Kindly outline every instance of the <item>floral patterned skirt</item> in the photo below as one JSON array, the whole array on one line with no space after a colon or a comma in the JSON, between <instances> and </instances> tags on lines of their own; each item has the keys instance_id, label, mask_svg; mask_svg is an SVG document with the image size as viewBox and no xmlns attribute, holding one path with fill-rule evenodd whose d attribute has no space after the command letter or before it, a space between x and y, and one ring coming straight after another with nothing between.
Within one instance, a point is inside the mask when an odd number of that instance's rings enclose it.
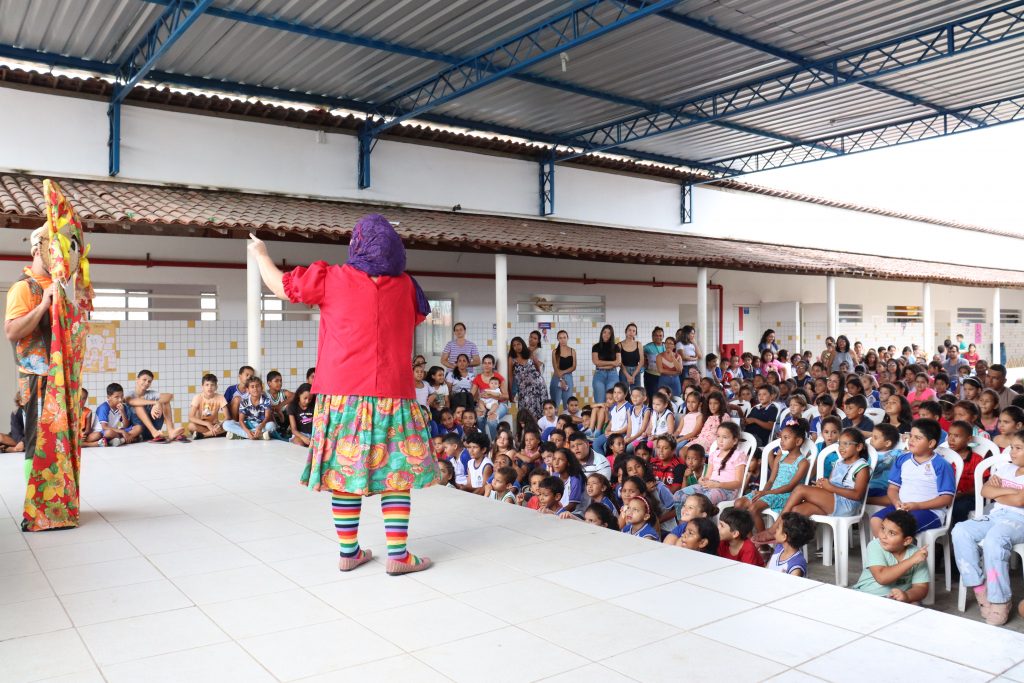
<instances>
[{"instance_id":1,"label":"floral patterned skirt","mask_svg":"<svg viewBox=\"0 0 1024 683\"><path fill-rule=\"evenodd\" d=\"M439 480L439 467L430 447L430 437L424 412L415 399L398 399L357 396L317 395L307 462L300 482L310 489L370 496L390 490L402 491L430 486Z\"/></svg>"}]
</instances>

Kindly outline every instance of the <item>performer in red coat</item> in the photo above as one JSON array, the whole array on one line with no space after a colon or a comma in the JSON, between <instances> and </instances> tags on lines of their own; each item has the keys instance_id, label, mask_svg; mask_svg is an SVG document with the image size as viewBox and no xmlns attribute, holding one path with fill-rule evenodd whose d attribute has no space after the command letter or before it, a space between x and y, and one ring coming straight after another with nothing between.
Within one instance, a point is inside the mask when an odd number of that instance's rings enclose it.
<instances>
[{"instance_id":1,"label":"performer in red coat","mask_svg":"<svg viewBox=\"0 0 1024 683\"><path fill-rule=\"evenodd\" d=\"M249 248L257 258L264 282L278 298L320 307L320 320L315 381L312 390L316 397L309 453L301 481L312 490L329 490L340 549L339 569L347 572L371 560L371 551L360 549L357 538L362 497L380 493L388 549L387 574L396 575L429 569L430 558L413 556L406 548L410 510L410 491L436 483L439 467L432 453L426 415L416 400L411 361L415 326L429 313L429 306L417 282L405 272L406 256L401 239L383 215L364 216L354 227L346 264L339 266L320 261L282 273L268 255L266 245L253 235Z\"/></svg>"}]
</instances>

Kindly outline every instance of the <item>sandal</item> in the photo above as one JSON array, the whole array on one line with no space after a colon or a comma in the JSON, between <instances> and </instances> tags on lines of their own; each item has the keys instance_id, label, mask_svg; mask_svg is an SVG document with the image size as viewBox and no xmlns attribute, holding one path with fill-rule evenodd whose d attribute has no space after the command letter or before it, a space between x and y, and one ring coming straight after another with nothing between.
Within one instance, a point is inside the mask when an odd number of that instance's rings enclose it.
<instances>
[{"instance_id":1,"label":"sandal","mask_svg":"<svg viewBox=\"0 0 1024 683\"><path fill-rule=\"evenodd\" d=\"M179 434L174 440L174 441L179 442L189 443L191 440L184 434Z\"/></svg>"},{"instance_id":2,"label":"sandal","mask_svg":"<svg viewBox=\"0 0 1024 683\"><path fill-rule=\"evenodd\" d=\"M167 439L162 434L152 438L149 443L158 444L164 444L168 443Z\"/></svg>"}]
</instances>

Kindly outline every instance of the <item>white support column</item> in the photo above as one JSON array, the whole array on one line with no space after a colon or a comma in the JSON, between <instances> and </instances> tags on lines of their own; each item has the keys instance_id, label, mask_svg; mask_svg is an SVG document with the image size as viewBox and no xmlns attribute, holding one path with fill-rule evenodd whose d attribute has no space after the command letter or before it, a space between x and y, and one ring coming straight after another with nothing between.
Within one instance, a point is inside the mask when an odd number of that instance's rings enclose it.
<instances>
[{"instance_id":1,"label":"white support column","mask_svg":"<svg viewBox=\"0 0 1024 683\"><path fill-rule=\"evenodd\" d=\"M247 323L247 364L254 368L258 376L263 374L261 353L262 345L261 311L262 285L262 279L257 261L253 254L247 251L246 319Z\"/></svg>"},{"instance_id":2,"label":"white support column","mask_svg":"<svg viewBox=\"0 0 1024 683\"><path fill-rule=\"evenodd\" d=\"M999 287L993 288L992 307L992 347L991 364L1001 363L1000 351L1001 341L1001 292Z\"/></svg>"},{"instance_id":3,"label":"white support column","mask_svg":"<svg viewBox=\"0 0 1024 683\"><path fill-rule=\"evenodd\" d=\"M495 254L495 350L494 355L499 363L507 358L507 319L508 303L507 254ZM501 367L500 372L510 378L509 369Z\"/></svg>"},{"instance_id":4,"label":"white support column","mask_svg":"<svg viewBox=\"0 0 1024 683\"><path fill-rule=\"evenodd\" d=\"M711 351L707 347L709 337L708 330L708 268L700 267L697 272L697 328L696 341L700 351L700 355L698 359L698 367L702 375L706 371L704 356Z\"/></svg>"},{"instance_id":5,"label":"white support column","mask_svg":"<svg viewBox=\"0 0 1024 683\"><path fill-rule=\"evenodd\" d=\"M936 347L935 342L934 319L932 306L931 289L930 283L924 282L922 290L923 328L923 344L922 348L926 358L931 359Z\"/></svg>"},{"instance_id":6,"label":"white support column","mask_svg":"<svg viewBox=\"0 0 1024 683\"><path fill-rule=\"evenodd\" d=\"M826 279L827 294L826 299L826 309L827 335L834 339L838 334L838 309L836 297L836 276L828 275Z\"/></svg>"}]
</instances>

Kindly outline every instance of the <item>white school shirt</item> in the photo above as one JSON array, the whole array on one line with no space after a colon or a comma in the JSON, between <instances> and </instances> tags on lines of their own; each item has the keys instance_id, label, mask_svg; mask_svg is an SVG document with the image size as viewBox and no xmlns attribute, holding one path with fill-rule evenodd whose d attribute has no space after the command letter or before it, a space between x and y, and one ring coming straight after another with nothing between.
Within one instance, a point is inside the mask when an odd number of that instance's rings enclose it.
<instances>
[{"instance_id":1,"label":"white school shirt","mask_svg":"<svg viewBox=\"0 0 1024 683\"><path fill-rule=\"evenodd\" d=\"M539 428L542 434L547 428L554 428L556 425L556 419L549 419L545 416L542 416L537 422Z\"/></svg>"},{"instance_id":2,"label":"white school shirt","mask_svg":"<svg viewBox=\"0 0 1024 683\"><path fill-rule=\"evenodd\" d=\"M1019 476L1016 474L1018 466L1012 463L1004 463L992 468L991 472L1000 478L1003 487L1020 490L1024 490L1024 475ZM1011 506L997 501L993 504L993 509L1003 509L1017 514L1024 515L1024 507Z\"/></svg>"},{"instance_id":3,"label":"white school shirt","mask_svg":"<svg viewBox=\"0 0 1024 683\"><path fill-rule=\"evenodd\" d=\"M485 457L481 462L478 468L472 458L466 463L466 470L469 483L472 488L480 488L485 485L484 472L486 466L491 465L493 468L493 462L489 457Z\"/></svg>"},{"instance_id":4,"label":"white school shirt","mask_svg":"<svg viewBox=\"0 0 1024 683\"><path fill-rule=\"evenodd\" d=\"M613 405L609 410L609 431L619 431L625 428L628 420L631 404L626 402L619 406Z\"/></svg>"},{"instance_id":5,"label":"white school shirt","mask_svg":"<svg viewBox=\"0 0 1024 683\"><path fill-rule=\"evenodd\" d=\"M639 415L635 415L635 406L630 405L628 416L629 424L629 433L634 435L638 434L643 424L644 419L649 409L645 406L643 406Z\"/></svg>"},{"instance_id":6,"label":"white school shirt","mask_svg":"<svg viewBox=\"0 0 1024 683\"><path fill-rule=\"evenodd\" d=\"M651 422L651 435L655 437L669 433L668 432L667 421L672 412L669 408L659 415L656 411L652 411Z\"/></svg>"}]
</instances>

